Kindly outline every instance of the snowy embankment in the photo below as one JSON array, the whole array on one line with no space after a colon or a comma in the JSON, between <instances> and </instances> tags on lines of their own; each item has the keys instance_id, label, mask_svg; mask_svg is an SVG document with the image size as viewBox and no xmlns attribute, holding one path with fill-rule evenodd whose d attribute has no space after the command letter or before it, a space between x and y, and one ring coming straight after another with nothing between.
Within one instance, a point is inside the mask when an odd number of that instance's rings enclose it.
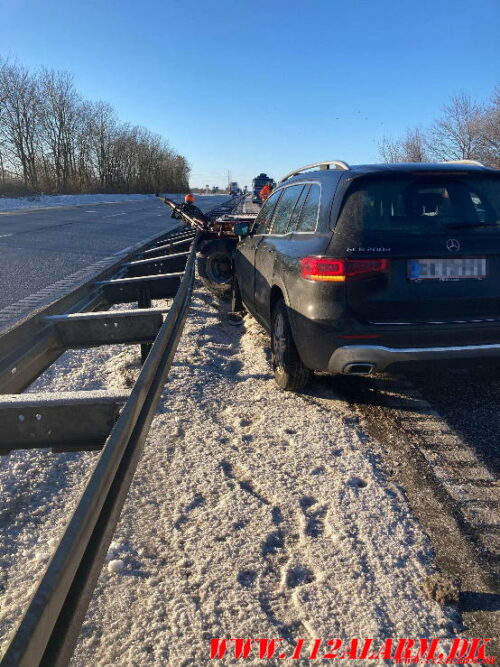
<instances>
[{"instance_id":1,"label":"snowy embankment","mask_svg":"<svg viewBox=\"0 0 500 667\"><path fill-rule=\"evenodd\" d=\"M233 326L210 297L198 289L160 405L85 621L72 664L163 665L208 665L210 637L281 637L287 640L338 637L448 637L458 630L456 613L427 599L421 588L432 570L431 548L397 486L386 478L378 463L375 443L369 440L343 400L314 386L302 396L279 392L271 378L267 338L248 316L242 326ZM4 574L1 617L5 632L9 633L63 525L65 513L74 505L96 453L54 455L37 452L18 452L0 461L6 511L2 518ZM70 351L36 383L39 390L120 389L131 385L138 371L138 348L123 346L91 351Z\"/></svg>"},{"instance_id":2,"label":"snowy embankment","mask_svg":"<svg viewBox=\"0 0 500 667\"><path fill-rule=\"evenodd\" d=\"M138 194L81 194L77 195L42 195L31 197L24 197L14 198L0 197L0 211L11 212L19 209L36 208L45 208L105 203L122 203L138 201L139 200L149 199L154 195ZM170 197L176 195L165 195Z\"/></svg>"}]
</instances>

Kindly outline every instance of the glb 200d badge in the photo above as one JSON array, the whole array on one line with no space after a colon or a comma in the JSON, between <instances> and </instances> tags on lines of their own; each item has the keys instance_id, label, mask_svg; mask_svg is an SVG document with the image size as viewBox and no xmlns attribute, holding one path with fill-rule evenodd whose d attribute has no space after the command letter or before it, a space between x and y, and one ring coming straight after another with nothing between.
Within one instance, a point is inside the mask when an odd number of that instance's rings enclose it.
<instances>
[{"instance_id":1,"label":"glb 200d badge","mask_svg":"<svg viewBox=\"0 0 500 667\"><path fill-rule=\"evenodd\" d=\"M448 239L446 243L447 250L451 252L458 252L460 249L460 244L458 240L454 239Z\"/></svg>"}]
</instances>

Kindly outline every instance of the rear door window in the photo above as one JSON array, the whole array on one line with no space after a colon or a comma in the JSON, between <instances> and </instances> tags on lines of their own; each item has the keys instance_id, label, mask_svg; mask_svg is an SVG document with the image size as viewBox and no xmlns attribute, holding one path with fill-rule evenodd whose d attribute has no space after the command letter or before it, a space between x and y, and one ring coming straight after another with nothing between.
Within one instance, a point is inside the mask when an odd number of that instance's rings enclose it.
<instances>
[{"instance_id":1,"label":"rear door window","mask_svg":"<svg viewBox=\"0 0 500 667\"><path fill-rule=\"evenodd\" d=\"M298 232L311 232L315 231L317 225L320 203L320 192L321 194L320 186L316 184L312 184L310 188L301 211L298 224L296 230Z\"/></svg>"},{"instance_id":2,"label":"rear door window","mask_svg":"<svg viewBox=\"0 0 500 667\"><path fill-rule=\"evenodd\" d=\"M285 188L282 196L278 204L275 209L272 221L271 234L286 234L292 213L303 188L302 185L296 185Z\"/></svg>"},{"instance_id":3,"label":"rear door window","mask_svg":"<svg viewBox=\"0 0 500 667\"><path fill-rule=\"evenodd\" d=\"M282 192L280 191L270 195L270 196L264 203L260 211L255 220L254 227L255 225L255 235L267 234L271 224L274 210Z\"/></svg>"}]
</instances>

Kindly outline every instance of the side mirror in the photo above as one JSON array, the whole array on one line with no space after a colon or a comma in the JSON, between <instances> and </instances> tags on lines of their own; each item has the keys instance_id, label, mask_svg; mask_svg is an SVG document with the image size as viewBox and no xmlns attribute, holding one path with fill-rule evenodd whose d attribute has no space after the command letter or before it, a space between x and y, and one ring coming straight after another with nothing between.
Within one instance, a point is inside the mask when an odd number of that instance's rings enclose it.
<instances>
[{"instance_id":1,"label":"side mirror","mask_svg":"<svg viewBox=\"0 0 500 667\"><path fill-rule=\"evenodd\" d=\"M240 222L235 224L233 230L235 235L236 235L240 237L245 237L249 235L250 234L250 230L251 228L249 223L247 222Z\"/></svg>"}]
</instances>

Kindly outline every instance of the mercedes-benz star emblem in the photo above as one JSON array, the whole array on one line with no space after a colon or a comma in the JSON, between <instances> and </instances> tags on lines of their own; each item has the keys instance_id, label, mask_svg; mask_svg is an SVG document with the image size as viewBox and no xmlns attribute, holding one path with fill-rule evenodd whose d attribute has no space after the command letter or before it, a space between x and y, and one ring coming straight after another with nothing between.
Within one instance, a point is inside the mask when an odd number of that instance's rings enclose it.
<instances>
[{"instance_id":1,"label":"mercedes-benz star emblem","mask_svg":"<svg viewBox=\"0 0 500 667\"><path fill-rule=\"evenodd\" d=\"M460 249L460 244L458 240L454 239L448 239L446 243L447 250L451 252L458 252Z\"/></svg>"}]
</instances>

